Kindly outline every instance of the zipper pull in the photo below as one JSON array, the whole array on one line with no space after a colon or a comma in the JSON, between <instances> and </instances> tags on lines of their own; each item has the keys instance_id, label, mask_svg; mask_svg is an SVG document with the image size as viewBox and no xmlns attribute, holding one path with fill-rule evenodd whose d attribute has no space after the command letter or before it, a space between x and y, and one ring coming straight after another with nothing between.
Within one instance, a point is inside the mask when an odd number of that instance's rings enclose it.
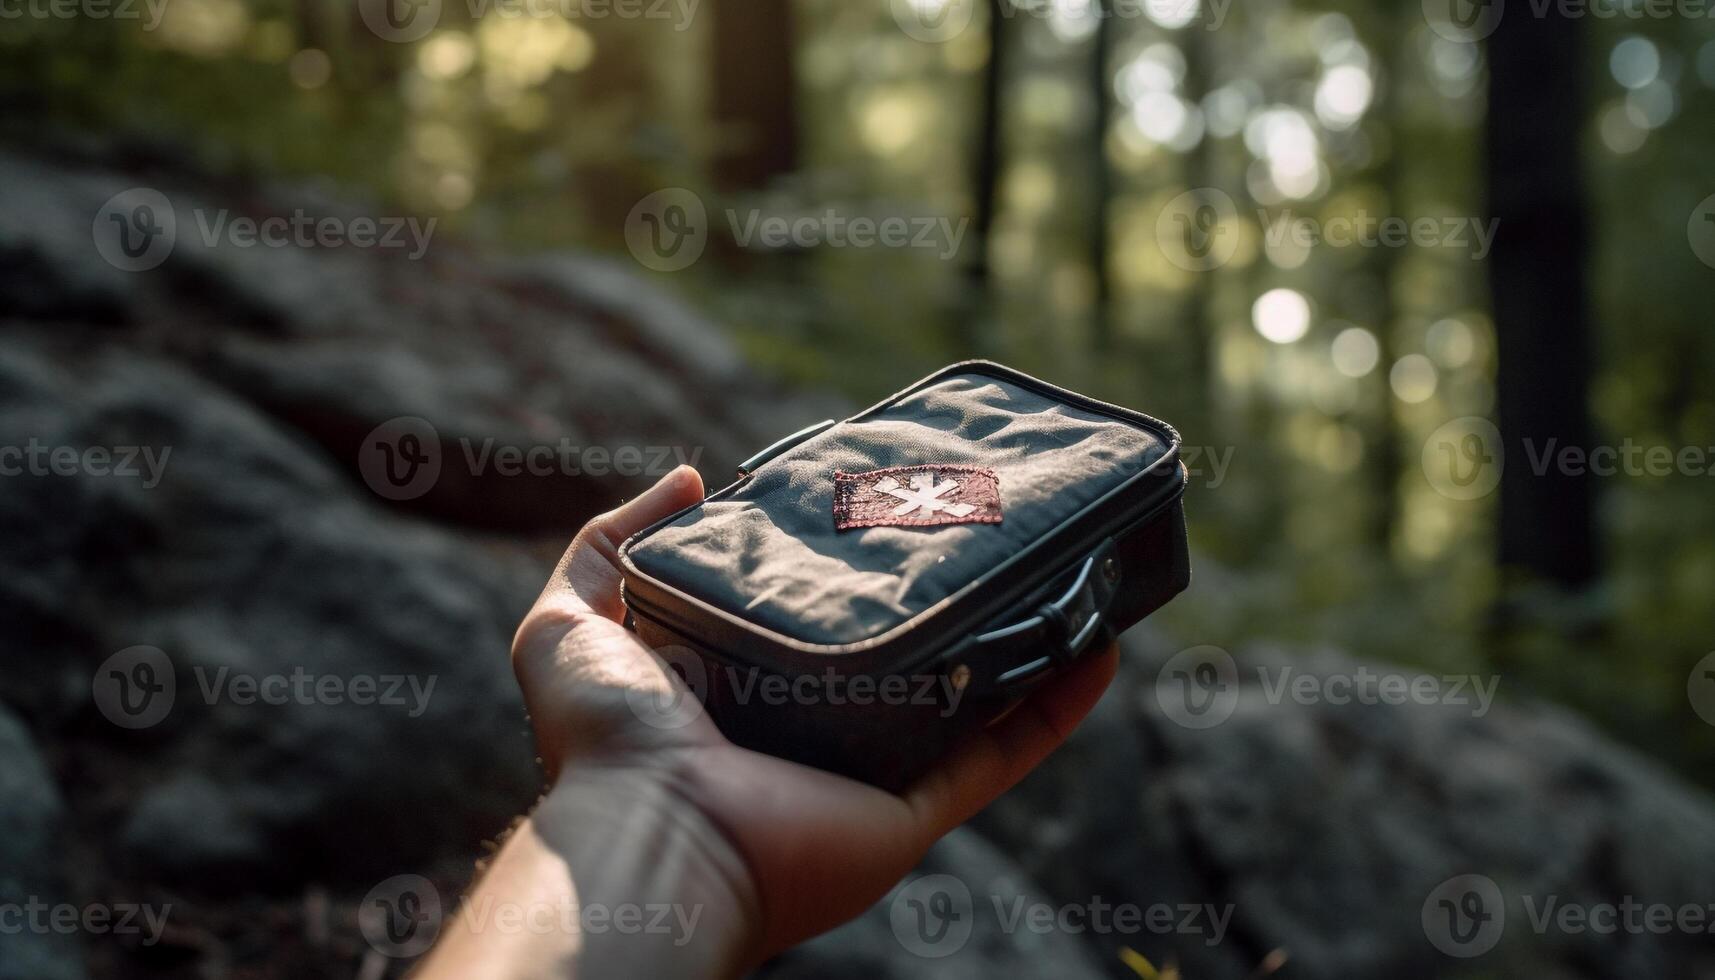
<instances>
[{"instance_id":1,"label":"zipper pull","mask_svg":"<svg viewBox=\"0 0 1715 980\"><path fill-rule=\"evenodd\" d=\"M738 477L742 479L747 478L761 465L801 443L831 428L837 424L834 419L827 419L798 431L779 440L743 462L738 466Z\"/></svg>"}]
</instances>

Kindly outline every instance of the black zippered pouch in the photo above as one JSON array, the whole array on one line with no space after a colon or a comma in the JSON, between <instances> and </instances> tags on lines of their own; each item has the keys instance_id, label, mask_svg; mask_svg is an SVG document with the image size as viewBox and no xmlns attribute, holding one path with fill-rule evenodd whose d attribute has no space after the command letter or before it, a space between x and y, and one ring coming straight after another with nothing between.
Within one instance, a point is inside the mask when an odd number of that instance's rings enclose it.
<instances>
[{"instance_id":1,"label":"black zippered pouch","mask_svg":"<svg viewBox=\"0 0 1715 980\"><path fill-rule=\"evenodd\" d=\"M826 421L783 439L741 465L737 482L626 540L619 550L627 609L636 632L676 668L725 735L741 745L897 790L909 784L964 734L999 717L1029 690L1154 611L1188 585L1190 572L1181 498L1186 484L1178 434L1164 422L1052 386L997 364L973 360L946 368L844 422Z\"/></svg>"}]
</instances>

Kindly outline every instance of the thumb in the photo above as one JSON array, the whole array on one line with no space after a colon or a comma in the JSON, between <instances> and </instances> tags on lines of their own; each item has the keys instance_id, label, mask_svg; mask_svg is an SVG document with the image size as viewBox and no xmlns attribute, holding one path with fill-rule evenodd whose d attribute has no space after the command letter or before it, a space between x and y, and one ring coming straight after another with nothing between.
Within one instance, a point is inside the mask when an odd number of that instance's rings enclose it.
<instances>
[{"instance_id":1,"label":"thumb","mask_svg":"<svg viewBox=\"0 0 1715 980\"><path fill-rule=\"evenodd\" d=\"M622 621L624 613L620 595L621 578L617 555L619 547L629 536L703 499L704 485L696 469L682 464L634 499L589 521L574 539L556 567L533 612L555 609L562 611L590 610L615 621Z\"/></svg>"}]
</instances>

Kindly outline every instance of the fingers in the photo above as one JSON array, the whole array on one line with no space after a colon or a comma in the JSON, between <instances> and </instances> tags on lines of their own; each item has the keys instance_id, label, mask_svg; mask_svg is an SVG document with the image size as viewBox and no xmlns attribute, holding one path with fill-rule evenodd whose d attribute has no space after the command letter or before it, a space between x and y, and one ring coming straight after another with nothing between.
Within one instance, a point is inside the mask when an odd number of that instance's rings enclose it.
<instances>
[{"instance_id":1,"label":"fingers","mask_svg":"<svg viewBox=\"0 0 1715 980\"><path fill-rule=\"evenodd\" d=\"M1024 777L1065 740L1099 700L1117 671L1118 647L1110 646L1106 651L1086 658L1036 691L1007 716L975 735L909 790L905 796L927 836L925 846L967 820Z\"/></svg>"},{"instance_id":2,"label":"fingers","mask_svg":"<svg viewBox=\"0 0 1715 980\"><path fill-rule=\"evenodd\" d=\"M591 610L614 621L624 620L619 591L621 579L617 563L617 550L626 538L656 522L703 499L704 489L701 477L693 467L681 465L637 497L614 510L595 517L579 532L555 569L533 612L546 610L573 611Z\"/></svg>"},{"instance_id":3,"label":"fingers","mask_svg":"<svg viewBox=\"0 0 1715 980\"><path fill-rule=\"evenodd\" d=\"M694 469L682 465L635 499L586 523L557 565L537 603L523 621L512 646L512 663L537 731L537 743L550 774L558 770L560 758L574 746L601 744L627 725L626 691L664 682L659 668L624 627L616 549L632 534L702 498L702 481Z\"/></svg>"},{"instance_id":4,"label":"fingers","mask_svg":"<svg viewBox=\"0 0 1715 980\"><path fill-rule=\"evenodd\" d=\"M655 733L638 725L638 713L651 697L669 697L673 689L670 674L625 627L616 551L628 536L702 499L703 485L695 470L682 465L635 499L586 523L562 557L534 608L525 618L512 645L512 662L537 734L537 744L549 774L557 773L564 759L574 752L633 747Z\"/></svg>"}]
</instances>

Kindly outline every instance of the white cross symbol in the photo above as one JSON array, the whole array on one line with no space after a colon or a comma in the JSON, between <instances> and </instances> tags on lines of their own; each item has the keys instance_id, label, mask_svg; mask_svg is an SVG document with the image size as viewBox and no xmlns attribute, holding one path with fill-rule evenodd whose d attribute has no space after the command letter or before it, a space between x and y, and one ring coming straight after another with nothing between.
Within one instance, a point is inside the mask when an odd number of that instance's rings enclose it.
<instances>
[{"instance_id":1,"label":"white cross symbol","mask_svg":"<svg viewBox=\"0 0 1715 980\"><path fill-rule=\"evenodd\" d=\"M937 499L959 489L959 483L949 480L937 485L928 473L919 472L911 475L912 489L907 489L891 476L885 478L873 487L875 491L895 497L905 502L893 510L893 516L903 517L920 508L925 516L930 516L940 511L945 511L954 517L963 518L974 512L978 508L966 503L953 504Z\"/></svg>"}]
</instances>

